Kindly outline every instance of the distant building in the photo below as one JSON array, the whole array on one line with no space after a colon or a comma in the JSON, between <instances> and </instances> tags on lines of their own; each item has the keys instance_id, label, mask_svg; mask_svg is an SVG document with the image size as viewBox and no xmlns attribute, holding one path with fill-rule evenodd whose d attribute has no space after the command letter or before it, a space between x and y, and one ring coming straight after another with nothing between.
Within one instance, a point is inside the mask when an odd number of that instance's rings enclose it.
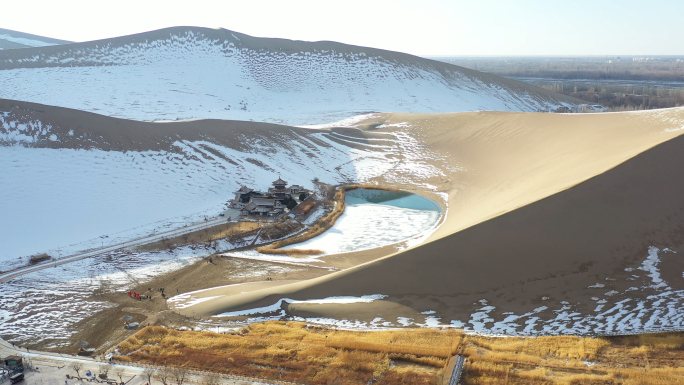
<instances>
[{"instance_id":1,"label":"distant building","mask_svg":"<svg viewBox=\"0 0 684 385\"><path fill-rule=\"evenodd\" d=\"M252 198L250 202L246 206L241 209L241 214L247 216L247 215L268 216L272 217L280 214L284 212L285 206L278 200L274 198L271 199L267 198Z\"/></svg>"},{"instance_id":2,"label":"distant building","mask_svg":"<svg viewBox=\"0 0 684 385\"><path fill-rule=\"evenodd\" d=\"M304 190L301 186L297 185L291 185L289 189L290 194L299 194L302 192L304 192Z\"/></svg>"}]
</instances>

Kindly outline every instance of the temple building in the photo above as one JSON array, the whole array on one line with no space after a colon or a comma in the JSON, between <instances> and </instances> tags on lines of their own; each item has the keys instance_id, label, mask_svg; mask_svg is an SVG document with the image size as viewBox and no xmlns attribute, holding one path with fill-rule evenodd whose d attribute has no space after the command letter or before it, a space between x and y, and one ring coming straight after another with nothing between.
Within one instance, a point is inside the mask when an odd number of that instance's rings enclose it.
<instances>
[{"instance_id":1,"label":"temple building","mask_svg":"<svg viewBox=\"0 0 684 385\"><path fill-rule=\"evenodd\" d=\"M299 195L303 193L308 196L312 193L299 185L293 185L289 187L287 182L279 177L276 181L272 182L273 187L270 187L266 194L243 185L240 189L234 192L235 197L229 201L229 207L240 210L241 215L246 216L256 216L261 217L265 216L274 217L279 215L287 211L287 203L295 202L299 204Z\"/></svg>"},{"instance_id":2,"label":"temple building","mask_svg":"<svg viewBox=\"0 0 684 385\"><path fill-rule=\"evenodd\" d=\"M289 192L287 188L287 182L283 180L279 177L276 181L272 182L273 186L275 186L268 189L268 194L270 194L274 195L278 197L284 197Z\"/></svg>"}]
</instances>

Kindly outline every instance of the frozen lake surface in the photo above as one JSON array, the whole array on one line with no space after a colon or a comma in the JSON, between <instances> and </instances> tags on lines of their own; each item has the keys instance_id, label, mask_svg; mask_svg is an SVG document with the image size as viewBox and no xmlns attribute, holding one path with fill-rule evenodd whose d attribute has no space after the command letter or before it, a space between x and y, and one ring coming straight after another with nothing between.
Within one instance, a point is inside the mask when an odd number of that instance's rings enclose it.
<instances>
[{"instance_id":1,"label":"frozen lake surface","mask_svg":"<svg viewBox=\"0 0 684 385\"><path fill-rule=\"evenodd\" d=\"M327 254L334 254L371 249L406 241L410 244L418 241L435 230L442 216L442 208L435 202L423 196L401 192L377 190L358 189L347 192L345 211L336 222L333 227L321 235L304 242L286 247L286 249L313 249L320 250Z\"/></svg>"}]
</instances>

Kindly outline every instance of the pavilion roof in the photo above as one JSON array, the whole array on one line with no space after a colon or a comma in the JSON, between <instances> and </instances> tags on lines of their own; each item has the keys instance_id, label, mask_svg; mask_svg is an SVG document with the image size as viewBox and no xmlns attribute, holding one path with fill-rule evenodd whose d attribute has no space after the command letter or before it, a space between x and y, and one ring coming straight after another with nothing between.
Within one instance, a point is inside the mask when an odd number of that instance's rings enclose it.
<instances>
[{"instance_id":1,"label":"pavilion roof","mask_svg":"<svg viewBox=\"0 0 684 385\"><path fill-rule=\"evenodd\" d=\"M276 181L272 182L274 186L281 186L279 185L286 186L287 184L287 182L283 180L279 177Z\"/></svg>"},{"instance_id":2,"label":"pavilion roof","mask_svg":"<svg viewBox=\"0 0 684 385\"><path fill-rule=\"evenodd\" d=\"M249 188L248 187L243 185L240 189L235 192L237 193L246 194L250 192L255 191L253 189Z\"/></svg>"}]
</instances>

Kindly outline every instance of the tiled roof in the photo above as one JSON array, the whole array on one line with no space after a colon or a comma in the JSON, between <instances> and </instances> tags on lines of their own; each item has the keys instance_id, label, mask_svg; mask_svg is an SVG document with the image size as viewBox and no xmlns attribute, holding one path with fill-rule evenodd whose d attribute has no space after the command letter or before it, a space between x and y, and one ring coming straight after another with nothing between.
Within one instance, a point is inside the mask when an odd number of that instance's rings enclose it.
<instances>
[{"instance_id":1,"label":"tiled roof","mask_svg":"<svg viewBox=\"0 0 684 385\"><path fill-rule=\"evenodd\" d=\"M274 199L266 198L252 198L252 202L258 206L273 206L275 205L275 201Z\"/></svg>"},{"instance_id":2,"label":"tiled roof","mask_svg":"<svg viewBox=\"0 0 684 385\"><path fill-rule=\"evenodd\" d=\"M254 191L254 190L243 185L240 189L235 192L237 193L241 193L245 194Z\"/></svg>"}]
</instances>

